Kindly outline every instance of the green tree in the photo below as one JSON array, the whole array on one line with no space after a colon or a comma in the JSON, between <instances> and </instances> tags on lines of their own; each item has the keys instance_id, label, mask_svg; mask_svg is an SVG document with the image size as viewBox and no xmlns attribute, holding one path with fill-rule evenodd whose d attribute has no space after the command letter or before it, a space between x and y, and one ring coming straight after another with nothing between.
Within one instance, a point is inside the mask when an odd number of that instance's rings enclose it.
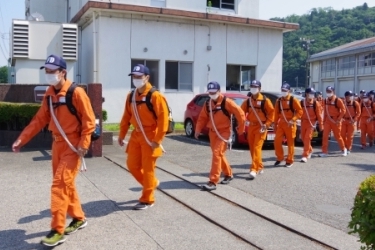
<instances>
[{"instance_id":1,"label":"green tree","mask_svg":"<svg viewBox=\"0 0 375 250\"><path fill-rule=\"evenodd\" d=\"M8 83L8 70L7 66L2 66L4 67L0 67L0 83Z\"/></svg>"}]
</instances>

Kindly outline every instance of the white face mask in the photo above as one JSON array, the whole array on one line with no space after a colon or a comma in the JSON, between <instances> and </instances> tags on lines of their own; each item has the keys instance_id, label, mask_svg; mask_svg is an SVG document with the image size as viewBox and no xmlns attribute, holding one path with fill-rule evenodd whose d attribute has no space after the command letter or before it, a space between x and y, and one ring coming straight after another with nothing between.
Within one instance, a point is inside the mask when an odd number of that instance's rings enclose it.
<instances>
[{"instance_id":1,"label":"white face mask","mask_svg":"<svg viewBox=\"0 0 375 250\"><path fill-rule=\"evenodd\" d=\"M363 100L364 102L368 102L369 100L369 98L364 98Z\"/></svg>"},{"instance_id":2,"label":"white face mask","mask_svg":"<svg viewBox=\"0 0 375 250\"><path fill-rule=\"evenodd\" d=\"M308 94L308 98L312 99L316 96L314 94Z\"/></svg>"},{"instance_id":3,"label":"white face mask","mask_svg":"<svg viewBox=\"0 0 375 250\"><path fill-rule=\"evenodd\" d=\"M136 88L140 88L144 86L146 82L146 81L143 80L145 79L134 79L133 77L133 83Z\"/></svg>"},{"instance_id":4,"label":"white face mask","mask_svg":"<svg viewBox=\"0 0 375 250\"><path fill-rule=\"evenodd\" d=\"M288 94L288 92L283 92L282 90L281 95L282 97L286 97Z\"/></svg>"},{"instance_id":5,"label":"white face mask","mask_svg":"<svg viewBox=\"0 0 375 250\"><path fill-rule=\"evenodd\" d=\"M327 97L332 97L333 95L333 93L326 93Z\"/></svg>"},{"instance_id":6,"label":"white face mask","mask_svg":"<svg viewBox=\"0 0 375 250\"><path fill-rule=\"evenodd\" d=\"M215 100L219 97L219 93L215 93L217 94L209 94L209 97L213 100Z\"/></svg>"},{"instance_id":7,"label":"white face mask","mask_svg":"<svg viewBox=\"0 0 375 250\"><path fill-rule=\"evenodd\" d=\"M353 101L354 99L354 97L352 95L349 99L351 100L349 101Z\"/></svg>"},{"instance_id":8,"label":"white face mask","mask_svg":"<svg viewBox=\"0 0 375 250\"><path fill-rule=\"evenodd\" d=\"M250 90L251 94L255 94L254 95L258 93L259 93L259 89L257 88L251 88Z\"/></svg>"},{"instance_id":9,"label":"white face mask","mask_svg":"<svg viewBox=\"0 0 375 250\"><path fill-rule=\"evenodd\" d=\"M48 84L52 85L53 86L57 85L60 81L58 74L45 74L45 78Z\"/></svg>"}]
</instances>

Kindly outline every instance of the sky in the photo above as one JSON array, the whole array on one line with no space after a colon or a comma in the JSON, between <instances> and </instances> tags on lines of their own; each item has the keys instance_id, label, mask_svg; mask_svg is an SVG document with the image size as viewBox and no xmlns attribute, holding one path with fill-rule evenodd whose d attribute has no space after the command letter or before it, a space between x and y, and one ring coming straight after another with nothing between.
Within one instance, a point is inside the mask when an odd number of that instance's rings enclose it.
<instances>
[{"instance_id":1,"label":"sky","mask_svg":"<svg viewBox=\"0 0 375 250\"><path fill-rule=\"evenodd\" d=\"M369 7L375 7L375 0L315 0L311 1L303 0L259 0L260 4L259 8L259 19L269 19L273 17L285 17L293 14L300 15L307 14L312 8L327 7L331 7L336 10L349 9L362 5L365 1ZM25 5L25 0L0 0L0 66L7 65L7 59L9 56L9 30L11 29L12 19L24 19Z\"/></svg>"}]
</instances>

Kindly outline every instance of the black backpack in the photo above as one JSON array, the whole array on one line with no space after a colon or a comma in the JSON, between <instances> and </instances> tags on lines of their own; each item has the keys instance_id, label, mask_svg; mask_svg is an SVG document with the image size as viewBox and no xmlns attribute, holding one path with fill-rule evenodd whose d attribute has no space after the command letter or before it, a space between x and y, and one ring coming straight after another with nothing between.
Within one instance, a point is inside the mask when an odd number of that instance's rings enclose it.
<instances>
[{"instance_id":1,"label":"black backpack","mask_svg":"<svg viewBox=\"0 0 375 250\"><path fill-rule=\"evenodd\" d=\"M213 112L216 112L220 110L230 119L230 115L228 111L227 111L225 107L226 99L228 97L224 96L220 106L220 109L214 109ZM207 113L209 113L209 103L210 99L205 102L206 106Z\"/></svg>"},{"instance_id":2,"label":"black backpack","mask_svg":"<svg viewBox=\"0 0 375 250\"><path fill-rule=\"evenodd\" d=\"M291 96L289 102L289 109L282 109L285 110L291 110L292 112L293 114L295 110L294 109L293 104L294 100L294 96ZM279 99L277 100L279 105L279 110L281 113L281 98L277 98Z\"/></svg>"},{"instance_id":3,"label":"black backpack","mask_svg":"<svg viewBox=\"0 0 375 250\"><path fill-rule=\"evenodd\" d=\"M67 107L71 114L72 114L77 118L78 122L82 125L82 123L79 117L78 118L77 110L73 104L73 95L74 91L78 86L74 81L68 89L65 98L65 103L59 103L61 102L56 103L52 103L54 106L67 105ZM95 129L93 133L91 135L91 141L94 141L98 139L101 135L101 129L100 124L95 122ZM50 96L47 96L47 104L49 108ZM95 114L94 110L93 110L96 120L99 119L99 115L97 114Z\"/></svg>"},{"instance_id":4,"label":"black backpack","mask_svg":"<svg viewBox=\"0 0 375 250\"><path fill-rule=\"evenodd\" d=\"M265 102L267 99L266 95L263 95L263 100L261 100L261 103L260 108L258 107L254 107L254 109L260 109L261 109L261 110L266 117L267 115L267 114L265 110ZM251 94L249 91L250 94L248 94L249 98L248 97L247 103L248 109L251 107L250 102Z\"/></svg>"},{"instance_id":5,"label":"black backpack","mask_svg":"<svg viewBox=\"0 0 375 250\"><path fill-rule=\"evenodd\" d=\"M337 97L336 97L334 105L336 108L337 110L338 108L338 103L337 105L338 99ZM327 99L324 100L325 104L326 106L327 104ZM328 105L333 105L329 103L328 103Z\"/></svg>"},{"instance_id":6,"label":"black backpack","mask_svg":"<svg viewBox=\"0 0 375 250\"><path fill-rule=\"evenodd\" d=\"M155 120L157 120L157 116L153 108L153 104L151 102L151 97L154 92L159 90L157 88L153 86L147 94L145 100L140 101L136 101L137 106L138 105L144 103L145 103L149 111L152 112L153 116L154 116ZM172 111L167 102L165 98L162 98L165 100L168 110L169 113L168 114L169 120L168 129L166 133L168 134L174 132L174 127L175 123L172 117ZM129 102L131 105L134 92L134 90L133 89L130 93Z\"/></svg>"}]
</instances>

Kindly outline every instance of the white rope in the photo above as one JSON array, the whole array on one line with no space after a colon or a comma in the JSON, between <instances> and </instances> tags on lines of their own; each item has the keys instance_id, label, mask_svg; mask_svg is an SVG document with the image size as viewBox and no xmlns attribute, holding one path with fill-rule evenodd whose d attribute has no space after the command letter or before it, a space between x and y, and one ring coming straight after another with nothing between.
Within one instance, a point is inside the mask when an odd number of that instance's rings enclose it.
<instances>
[{"instance_id":1,"label":"white rope","mask_svg":"<svg viewBox=\"0 0 375 250\"><path fill-rule=\"evenodd\" d=\"M336 123L331 117L328 110L328 104L327 106L328 100L329 99L325 99L325 106L327 114L328 119L333 123Z\"/></svg>"},{"instance_id":2,"label":"white rope","mask_svg":"<svg viewBox=\"0 0 375 250\"><path fill-rule=\"evenodd\" d=\"M372 116L368 108L364 103L363 105L366 109L370 117L367 119L367 123L370 123L372 119ZM371 101L370 108L372 108L372 104L373 104Z\"/></svg>"},{"instance_id":3,"label":"white rope","mask_svg":"<svg viewBox=\"0 0 375 250\"><path fill-rule=\"evenodd\" d=\"M352 123L354 124L354 120L353 120L347 105L346 103L346 99L344 102L344 104L345 106L350 118ZM353 100L352 102L353 106L353 108L355 104Z\"/></svg>"},{"instance_id":4,"label":"white rope","mask_svg":"<svg viewBox=\"0 0 375 250\"><path fill-rule=\"evenodd\" d=\"M305 98L304 103L304 109L305 109L308 120L312 128L316 129L316 122L314 126L312 123L308 112L306 105L307 107L307 103ZM315 110L314 111L315 113Z\"/></svg>"},{"instance_id":5,"label":"white rope","mask_svg":"<svg viewBox=\"0 0 375 250\"><path fill-rule=\"evenodd\" d=\"M52 102L51 98L49 98L50 112L54 121L56 126L66 142L67 142L68 146L70 147L72 151L78 154L78 150L71 144L62 128L57 119L54 113L53 106L52 107ZM80 171L86 171L87 169L85 162L84 157L80 156L81 160L81 166Z\"/></svg>"},{"instance_id":6,"label":"white rope","mask_svg":"<svg viewBox=\"0 0 375 250\"><path fill-rule=\"evenodd\" d=\"M151 146L152 146L152 144L147 137L144 131L143 125L142 125L137 108L136 99L135 101L136 96L135 95L138 89L136 88L133 93L132 102L133 111L135 116L136 121L147 143ZM166 152L161 144L159 145L163 152L166 153Z\"/></svg>"},{"instance_id":7,"label":"white rope","mask_svg":"<svg viewBox=\"0 0 375 250\"><path fill-rule=\"evenodd\" d=\"M218 137L223 141L228 144L230 150L232 150L232 143L233 139L232 138L233 134L232 121L232 114L230 117L230 136L228 140L224 139L218 131L215 124L213 117L212 106L212 102L213 101L209 100L209 108L210 118L214 129Z\"/></svg>"},{"instance_id":8,"label":"white rope","mask_svg":"<svg viewBox=\"0 0 375 250\"><path fill-rule=\"evenodd\" d=\"M248 102L249 102L254 114L255 114L256 117L258 121L262 128L261 127L260 133L262 133L266 132L265 126L260 119L252 103L251 97L252 98L251 96L248 100Z\"/></svg>"}]
</instances>

